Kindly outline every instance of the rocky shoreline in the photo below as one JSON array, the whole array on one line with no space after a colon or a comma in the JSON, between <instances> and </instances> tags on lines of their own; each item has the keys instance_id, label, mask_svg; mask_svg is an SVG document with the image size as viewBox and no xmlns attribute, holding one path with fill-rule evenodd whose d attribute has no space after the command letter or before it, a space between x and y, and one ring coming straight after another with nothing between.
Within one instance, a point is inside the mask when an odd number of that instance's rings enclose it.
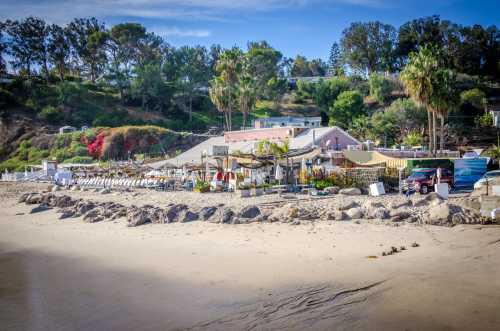
<instances>
[{"instance_id":1,"label":"rocky shoreline","mask_svg":"<svg viewBox=\"0 0 500 331\"><path fill-rule=\"evenodd\" d=\"M434 193L413 200L409 199L395 199L388 203L368 198L364 198L349 195L349 199L333 203L323 200L312 200L305 203L289 202L283 201L283 206L265 204L257 205L253 204L237 209L226 206L222 203L215 205L201 206L197 205L193 206L182 203L168 203L163 207L147 204L140 206L132 205L128 206L112 201L98 201L82 198L77 198L58 192L59 188L55 187L50 191L22 193L17 203L24 203L30 205L39 205L32 209L31 214L55 208L59 215L60 220L82 217L84 222L92 223L115 220L125 218L127 226L132 227L139 226L147 223L160 224L177 222L182 223L196 221L227 224L244 224L258 222L279 222L297 225L302 222L325 221L353 221L358 223L362 220L375 220L385 224L397 226L402 223L439 225L446 226L453 226L459 224L474 224L481 223L481 217L477 211L444 200Z\"/></svg>"}]
</instances>

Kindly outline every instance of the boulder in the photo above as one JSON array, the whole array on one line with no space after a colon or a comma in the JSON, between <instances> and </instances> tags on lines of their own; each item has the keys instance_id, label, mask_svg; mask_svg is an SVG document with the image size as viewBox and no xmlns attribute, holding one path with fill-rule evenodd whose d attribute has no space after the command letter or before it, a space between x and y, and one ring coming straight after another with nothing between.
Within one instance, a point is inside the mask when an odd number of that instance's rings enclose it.
<instances>
[{"instance_id":1,"label":"boulder","mask_svg":"<svg viewBox=\"0 0 500 331\"><path fill-rule=\"evenodd\" d=\"M166 223L175 222L179 220L180 213L188 208L187 205L183 204L177 204L172 206L167 210L166 215Z\"/></svg>"},{"instance_id":2,"label":"boulder","mask_svg":"<svg viewBox=\"0 0 500 331\"><path fill-rule=\"evenodd\" d=\"M363 208L368 211L368 210L372 209L385 208L384 204L383 203L378 201L374 201L370 199L367 199L363 204Z\"/></svg>"},{"instance_id":3,"label":"boulder","mask_svg":"<svg viewBox=\"0 0 500 331\"><path fill-rule=\"evenodd\" d=\"M412 200L409 200L409 199L402 202L398 201L391 202L389 206L390 209L398 209L404 207L409 207L413 206L413 204Z\"/></svg>"},{"instance_id":4,"label":"boulder","mask_svg":"<svg viewBox=\"0 0 500 331\"><path fill-rule=\"evenodd\" d=\"M107 194L111 193L111 190L108 188L104 188L98 191L100 192L98 193L103 194Z\"/></svg>"},{"instance_id":5,"label":"boulder","mask_svg":"<svg viewBox=\"0 0 500 331\"><path fill-rule=\"evenodd\" d=\"M336 186L330 186L332 187L327 187L322 190L329 193L327 194L338 194L340 190L340 187Z\"/></svg>"},{"instance_id":6,"label":"boulder","mask_svg":"<svg viewBox=\"0 0 500 331\"><path fill-rule=\"evenodd\" d=\"M51 192L56 192L61 190L61 187L57 185L55 185L51 188Z\"/></svg>"},{"instance_id":7,"label":"boulder","mask_svg":"<svg viewBox=\"0 0 500 331\"><path fill-rule=\"evenodd\" d=\"M95 208L96 206L93 202L89 201L81 201L77 204L76 209L77 213L80 215L84 215L89 211Z\"/></svg>"},{"instance_id":8,"label":"boulder","mask_svg":"<svg viewBox=\"0 0 500 331\"><path fill-rule=\"evenodd\" d=\"M32 193L26 198L25 203L28 204L37 204L41 203L43 198L42 194L38 193Z\"/></svg>"},{"instance_id":9,"label":"boulder","mask_svg":"<svg viewBox=\"0 0 500 331\"><path fill-rule=\"evenodd\" d=\"M226 207L227 208L223 208L221 212L221 219L220 217L221 223L231 223L233 218L235 214L231 209Z\"/></svg>"},{"instance_id":10,"label":"boulder","mask_svg":"<svg viewBox=\"0 0 500 331\"><path fill-rule=\"evenodd\" d=\"M199 215L197 213L187 210L186 210L181 217L180 216L179 222L187 222L194 221L199 219Z\"/></svg>"},{"instance_id":11,"label":"boulder","mask_svg":"<svg viewBox=\"0 0 500 331\"><path fill-rule=\"evenodd\" d=\"M349 217L346 212L340 210L336 210L327 214L327 218L330 220L334 220L338 221L347 220L349 219Z\"/></svg>"},{"instance_id":12,"label":"boulder","mask_svg":"<svg viewBox=\"0 0 500 331\"><path fill-rule=\"evenodd\" d=\"M363 218L363 211L361 208L357 207L358 208L353 208L346 211L347 216L351 219L359 219Z\"/></svg>"},{"instance_id":13,"label":"boulder","mask_svg":"<svg viewBox=\"0 0 500 331\"><path fill-rule=\"evenodd\" d=\"M83 221L89 223L95 223L104 220L103 211L104 211L102 207L98 207L91 210L83 217Z\"/></svg>"},{"instance_id":14,"label":"boulder","mask_svg":"<svg viewBox=\"0 0 500 331\"><path fill-rule=\"evenodd\" d=\"M63 209L60 216L59 215L59 219L64 219L72 217L76 216L75 215L75 210L72 208L66 208L64 209Z\"/></svg>"},{"instance_id":15,"label":"boulder","mask_svg":"<svg viewBox=\"0 0 500 331\"><path fill-rule=\"evenodd\" d=\"M217 211L217 207L203 207L200 212L200 214L201 218L205 221L212 217L215 213Z\"/></svg>"},{"instance_id":16,"label":"boulder","mask_svg":"<svg viewBox=\"0 0 500 331\"><path fill-rule=\"evenodd\" d=\"M73 191L81 190L79 189L81 188L77 185L73 185L75 186L72 186L70 190Z\"/></svg>"},{"instance_id":17,"label":"boulder","mask_svg":"<svg viewBox=\"0 0 500 331\"><path fill-rule=\"evenodd\" d=\"M127 210L127 226L130 227L135 227L150 222L150 220L148 216L148 213L143 210L139 208L131 208Z\"/></svg>"},{"instance_id":18,"label":"boulder","mask_svg":"<svg viewBox=\"0 0 500 331\"><path fill-rule=\"evenodd\" d=\"M19 203L21 203L26 202L26 201L30 195L34 194L36 194L31 192L29 193L24 193L19 197L18 202Z\"/></svg>"},{"instance_id":19,"label":"boulder","mask_svg":"<svg viewBox=\"0 0 500 331\"><path fill-rule=\"evenodd\" d=\"M53 209L47 205L48 204L43 203L38 206L33 208L30 212L30 214L34 214L35 213L47 211L51 209Z\"/></svg>"},{"instance_id":20,"label":"boulder","mask_svg":"<svg viewBox=\"0 0 500 331\"><path fill-rule=\"evenodd\" d=\"M428 224L437 225L451 225L452 219L453 213L454 215L453 209L451 205L447 203L442 203L437 205L432 206L428 209L426 217L424 219L424 223Z\"/></svg>"},{"instance_id":21,"label":"boulder","mask_svg":"<svg viewBox=\"0 0 500 331\"><path fill-rule=\"evenodd\" d=\"M238 217L243 218L252 219L260 215L261 213L260 209L257 206L253 205L249 205L251 206L247 206L242 209L239 214Z\"/></svg>"},{"instance_id":22,"label":"boulder","mask_svg":"<svg viewBox=\"0 0 500 331\"><path fill-rule=\"evenodd\" d=\"M445 200L435 192L431 192L423 198L414 203L415 208L416 207L435 206L443 202Z\"/></svg>"},{"instance_id":23,"label":"boulder","mask_svg":"<svg viewBox=\"0 0 500 331\"><path fill-rule=\"evenodd\" d=\"M77 202L74 200L69 196L63 195L64 196L59 196L54 198L54 205L59 208L66 208L75 205Z\"/></svg>"},{"instance_id":24,"label":"boulder","mask_svg":"<svg viewBox=\"0 0 500 331\"><path fill-rule=\"evenodd\" d=\"M380 207L378 208L370 209L366 209L366 212L367 218L374 219L386 219L390 218L390 213L386 208Z\"/></svg>"},{"instance_id":25,"label":"boulder","mask_svg":"<svg viewBox=\"0 0 500 331\"><path fill-rule=\"evenodd\" d=\"M406 221L412 217L412 213L408 210L405 209L401 210L392 210L389 215L390 218L392 222L399 222Z\"/></svg>"},{"instance_id":26,"label":"boulder","mask_svg":"<svg viewBox=\"0 0 500 331\"><path fill-rule=\"evenodd\" d=\"M358 188L344 188L340 190L339 189L339 194L347 195L351 196L355 196L363 194L362 193L362 191Z\"/></svg>"},{"instance_id":27,"label":"boulder","mask_svg":"<svg viewBox=\"0 0 500 331\"><path fill-rule=\"evenodd\" d=\"M337 209L341 211L349 210L350 209L360 207L360 206L357 202L351 201L352 202L345 203L339 206L338 207Z\"/></svg>"}]
</instances>

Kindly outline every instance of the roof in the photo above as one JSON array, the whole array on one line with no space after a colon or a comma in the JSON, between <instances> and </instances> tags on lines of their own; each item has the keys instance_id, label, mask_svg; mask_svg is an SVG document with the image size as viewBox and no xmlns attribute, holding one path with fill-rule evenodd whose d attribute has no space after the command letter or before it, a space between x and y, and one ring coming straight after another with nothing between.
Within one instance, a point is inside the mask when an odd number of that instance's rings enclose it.
<instances>
[{"instance_id":1,"label":"roof","mask_svg":"<svg viewBox=\"0 0 500 331\"><path fill-rule=\"evenodd\" d=\"M213 146L228 146L229 152L231 154L238 151L242 153L252 153L258 140L232 142L226 143L223 136L218 136L210 138L179 155L170 159L148 164L148 166L157 169L169 164L180 167L186 164L199 164L201 161L201 157L204 151L210 153ZM315 140L318 141L323 137L335 130L339 130L343 134L357 142L359 142L339 127L321 127L319 128L309 129L301 133L294 137L289 138L289 146L290 150L295 150L309 148L313 146L313 132L314 130ZM213 157L208 157L209 162L213 161Z\"/></svg>"}]
</instances>

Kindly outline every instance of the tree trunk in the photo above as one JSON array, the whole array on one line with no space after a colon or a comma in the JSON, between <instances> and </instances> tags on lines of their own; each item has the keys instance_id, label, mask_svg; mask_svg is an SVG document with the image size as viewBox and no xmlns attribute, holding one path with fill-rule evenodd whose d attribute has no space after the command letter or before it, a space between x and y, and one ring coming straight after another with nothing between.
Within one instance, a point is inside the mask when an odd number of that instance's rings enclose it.
<instances>
[{"instance_id":1,"label":"tree trunk","mask_svg":"<svg viewBox=\"0 0 500 331\"><path fill-rule=\"evenodd\" d=\"M241 114L243 114L243 128L244 130L246 126L247 116L247 112L245 111Z\"/></svg>"},{"instance_id":2,"label":"tree trunk","mask_svg":"<svg viewBox=\"0 0 500 331\"><path fill-rule=\"evenodd\" d=\"M432 118L430 110L427 110L428 122L428 128L429 146L429 152L432 153L433 147L432 130Z\"/></svg>"},{"instance_id":3,"label":"tree trunk","mask_svg":"<svg viewBox=\"0 0 500 331\"><path fill-rule=\"evenodd\" d=\"M432 112L433 122L433 153L434 157L436 155L437 147L437 143L436 126L436 115L435 111Z\"/></svg>"},{"instance_id":4,"label":"tree trunk","mask_svg":"<svg viewBox=\"0 0 500 331\"><path fill-rule=\"evenodd\" d=\"M444 149L444 115L441 115L440 118L440 151L441 155L443 155Z\"/></svg>"}]
</instances>

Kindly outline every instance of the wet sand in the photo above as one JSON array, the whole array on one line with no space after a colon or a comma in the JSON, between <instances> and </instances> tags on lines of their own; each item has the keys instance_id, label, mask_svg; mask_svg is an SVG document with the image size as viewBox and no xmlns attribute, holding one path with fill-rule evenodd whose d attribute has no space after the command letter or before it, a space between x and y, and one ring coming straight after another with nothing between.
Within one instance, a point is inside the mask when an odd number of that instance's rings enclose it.
<instances>
[{"instance_id":1,"label":"wet sand","mask_svg":"<svg viewBox=\"0 0 500 331\"><path fill-rule=\"evenodd\" d=\"M30 215L31 206L17 204L12 188L0 187L3 198L0 204L0 318L1 330L258 330L355 330L499 330L500 323L500 226L461 225L453 228L407 225L397 227L360 222L312 222L294 226L286 224L262 224L228 225L195 222L184 224L150 224L135 228L126 228L124 220L88 224L79 219L60 221L53 210ZM408 249L394 256L380 257L380 253L390 247L405 245ZM419 242L420 248L410 248L412 242Z\"/></svg>"}]
</instances>

